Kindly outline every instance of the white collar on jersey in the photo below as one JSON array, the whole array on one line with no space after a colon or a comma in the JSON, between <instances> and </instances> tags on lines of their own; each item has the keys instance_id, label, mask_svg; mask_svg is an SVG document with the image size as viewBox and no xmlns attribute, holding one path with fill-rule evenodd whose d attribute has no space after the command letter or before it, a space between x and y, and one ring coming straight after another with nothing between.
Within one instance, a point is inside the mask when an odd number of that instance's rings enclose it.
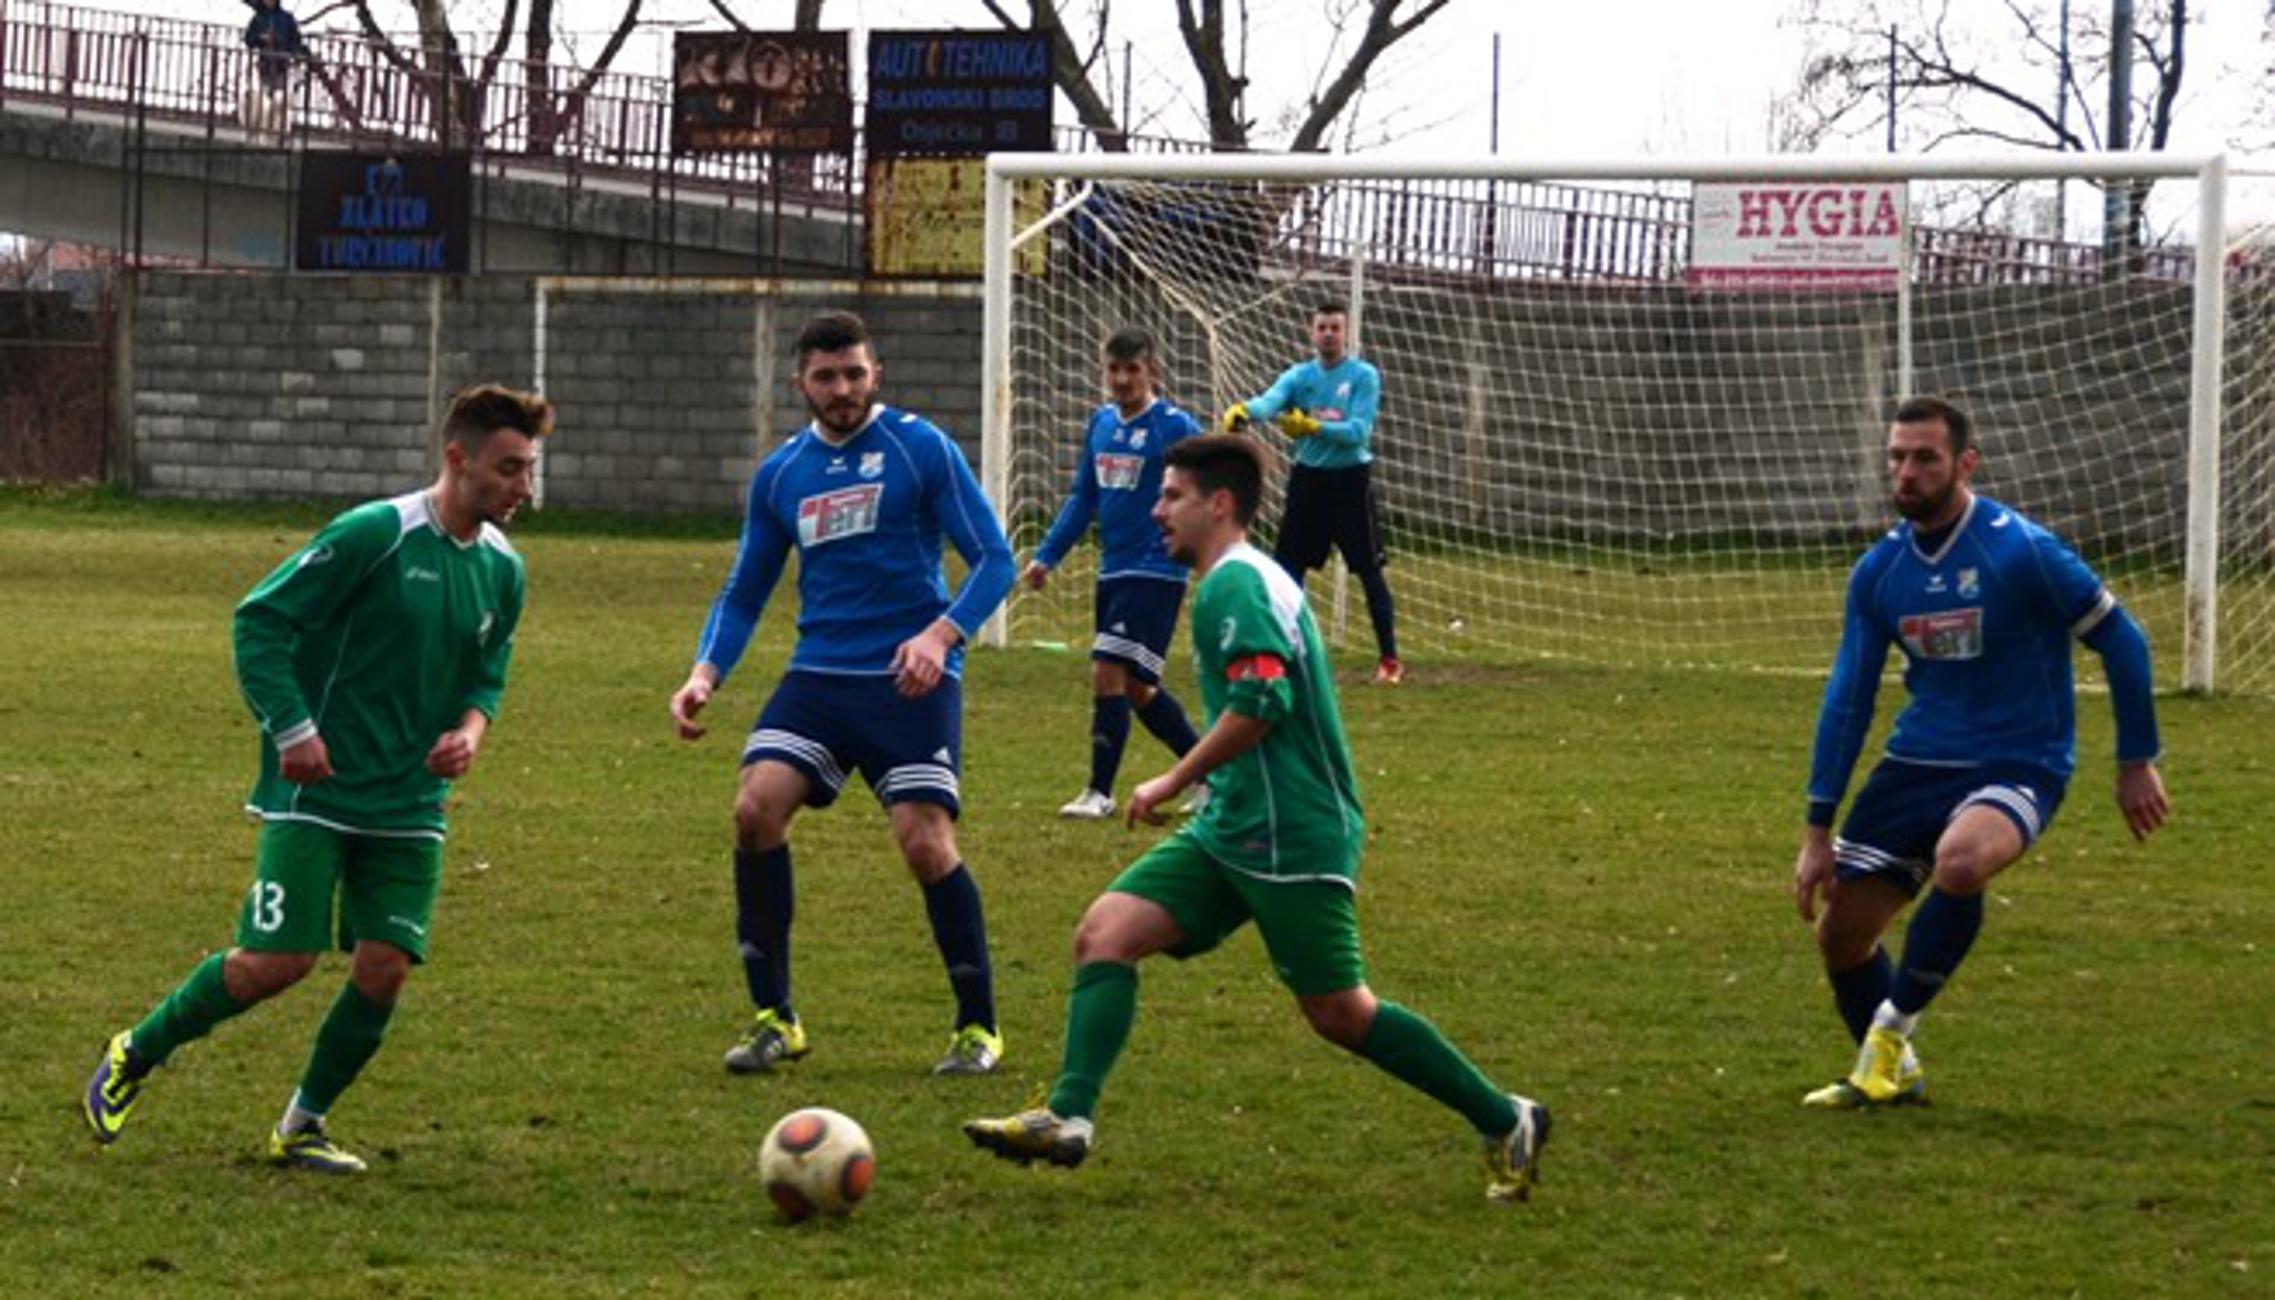
<instances>
[{"instance_id":1,"label":"white collar on jersey","mask_svg":"<svg viewBox=\"0 0 2275 1300\"><path fill-rule=\"evenodd\" d=\"M1915 554L1925 563L1932 565L1939 564L1948 554L1969 525L1981 500L1980 496L1970 491L1968 506L1946 536L1941 546L1931 555L1921 550L1918 541L1918 532L1915 525L1907 536L1907 540Z\"/></svg>"},{"instance_id":2,"label":"white collar on jersey","mask_svg":"<svg viewBox=\"0 0 2275 1300\"><path fill-rule=\"evenodd\" d=\"M840 439L833 438L825 431L818 418L809 422L808 430L821 442L832 449L841 449L860 437L870 427L875 424L885 410L885 406L880 403L873 403L863 424L853 432Z\"/></svg>"}]
</instances>

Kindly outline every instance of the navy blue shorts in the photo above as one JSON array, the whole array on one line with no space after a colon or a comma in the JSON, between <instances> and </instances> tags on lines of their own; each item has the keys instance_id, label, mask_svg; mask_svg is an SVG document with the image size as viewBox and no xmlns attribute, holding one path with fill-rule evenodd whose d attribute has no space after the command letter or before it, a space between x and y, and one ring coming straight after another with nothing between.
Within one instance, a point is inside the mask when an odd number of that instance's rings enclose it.
<instances>
[{"instance_id":1,"label":"navy blue shorts","mask_svg":"<svg viewBox=\"0 0 2275 1300\"><path fill-rule=\"evenodd\" d=\"M952 816L959 814L961 702L960 681L946 676L932 692L912 700L899 694L890 675L843 675L795 670L785 675L767 702L747 740L741 763L773 760L787 764L808 777L808 806L828 807L842 791L848 772L860 772L881 803L926 802L944 806Z\"/></svg>"},{"instance_id":2,"label":"navy blue shorts","mask_svg":"<svg viewBox=\"0 0 2275 1300\"><path fill-rule=\"evenodd\" d=\"M1164 672L1165 658L1172 643L1185 589L1184 582L1148 577L1115 577L1100 580L1095 586L1096 627L1091 659L1123 664L1138 680L1157 686Z\"/></svg>"},{"instance_id":3,"label":"navy blue shorts","mask_svg":"<svg viewBox=\"0 0 2275 1300\"><path fill-rule=\"evenodd\" d=\"M1835 840L1836 870L1841 880L1877 875L1914 897L1932 876L1936 844L1947 825L1968 807L1987 806L2004 815L2019 829L2025 849L2034 844L2053 819L2065 793L2067 778L2033 765L2009 763L1948 767L1885 759L1877 765L1852 804Z\"/></svg>"}]
</instances>

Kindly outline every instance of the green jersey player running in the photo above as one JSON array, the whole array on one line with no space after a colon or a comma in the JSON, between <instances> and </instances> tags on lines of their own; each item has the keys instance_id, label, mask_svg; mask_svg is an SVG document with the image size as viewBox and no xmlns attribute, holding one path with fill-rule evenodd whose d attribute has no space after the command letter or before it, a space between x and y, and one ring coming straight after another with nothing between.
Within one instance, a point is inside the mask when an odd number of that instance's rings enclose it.
<instances>
[{"instance_id":1,"label":"green jersey player running","mask_svg":"<svg viewBox=\"0 0 2275 1300\"><path fill-rule=\"evenodd\" d=\"M975 1144L1011 1160L1078 1166L1094 1144L1094 1113L1104 1081L1134 1024L1138 962L1159 952L1183 959L1212 949L1253 919L1277 972L1314 1030L1462 1114L1484 1136L1491 1199L1524 1200L1535 1182L1550 1123L1545 1106L1502 1091L1419 1015L1376 997L1366 984L1355 906L1356 877L1364 839L1363 814L1325 649L1300 587L1246 537L1262 496L1264 460L1253 442L1214 435L1180 441L1168 451L1161 493L1153 512L1173 557L1200 575L1190 624L1209 730L1168 772L1137 787L1126 812L1134 824L1206 777L1212 796L1198 817L1129 866L1090 906L1075 931L1075 972L1062 1067L1045 1105L1010 1117L968 1121L963 1129Z\"/></svg>"},{"instance_id":2,"label":"green jersey player running","mask_svg":"<svg viewBox=\"0 0 2275 1300\"><path fill-rule=\"evenodd\" d=\"M550 432L553 411L543 397L485 385L459 394L445 419L442 473L426 490L363 505L338 516L245 597L234 617L235 672L261 732L261 771L248 802L262 822L254 880L239 909L235 947L209 957L138 1023L112 1037L84 1094L84 1116L99 1143L115 1142L154 1070L185 1045L306 977L335 938L352 955L352 973L318 1030L306 1071L267 1145L270 1162L341 1174L361 1173L366 1164L330 1139L324 1117L378 1049L410 967L425 960L440 871L449 783L468 773L499 707L524 596L524 564L499 529L531 495L539 442Z\"/></svg>"}]
</instances>

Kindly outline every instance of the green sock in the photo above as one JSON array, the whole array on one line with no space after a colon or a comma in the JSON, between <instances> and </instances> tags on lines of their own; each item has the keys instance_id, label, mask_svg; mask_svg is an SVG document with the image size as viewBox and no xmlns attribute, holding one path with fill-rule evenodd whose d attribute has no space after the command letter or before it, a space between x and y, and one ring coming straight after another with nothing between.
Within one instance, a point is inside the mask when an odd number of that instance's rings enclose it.
<instances>
[{"instance_id":1,"label":"green sock","mask_svg":"<svg viewBox=\"0 0 2275 1300\"><path fill-rule=\"evenodd\" d=\"M215 953L199 964L184 981L131 1030L132 1054L150 1067L162 1064L181 1046L203 1037L219 1024L246 1011L250 1004L240 1003L228 993L223 974L227 953Z\"/></svg>"},{"instance_id":2,"label":"green sock","mask_svg":"<svg viewBox=\"0 0 2275 1300\"><path fill-rule=\"evenodd\" d=\"M1382 1001L1359 1053L1388 1073L1464 1115L1479 1132L1491 1136L1505 1135L1517 1124L1514 1103L1427 1020L1391 1002Z\"/></svg>"},{"instance_id":3,"label":"green sock","mask_svg":"<svg viewBox=\"0 0 2275 1300\"><path fill-rule=\"evenodd\" d=\"M326 1113L378 1050L394 1008L392 1004L380 1004L366 997L351 981L347 983L320 1026L299 1090L296 1104L318 1116Z\"/></svg>"},{"instance_id":4,"label":"green sock","mask_svg":"<svg viewBox=\"0 0 2275 1300\"><path fill-rule=\"evenodd\" d=\"M1049 1109L1062 1118L1092 1117L1106 1077L1131 1033L1136 1013L1137 975L1134 965L1096 961L1077 968L1068 1009L1068 1026L1062 1069L1049 1098Z\"/></svg>"}]
</instances>

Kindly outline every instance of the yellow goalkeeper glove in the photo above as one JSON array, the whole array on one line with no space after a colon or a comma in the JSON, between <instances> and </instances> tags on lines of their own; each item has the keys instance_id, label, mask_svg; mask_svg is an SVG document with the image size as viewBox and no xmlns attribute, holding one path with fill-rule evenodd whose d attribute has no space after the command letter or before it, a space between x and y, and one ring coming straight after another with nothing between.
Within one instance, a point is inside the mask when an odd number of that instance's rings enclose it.
<instances>
[{"instance_id":1,"label":"yellow goalkeeper glove","mask_svg":"<svg viewBox=\"0 0 2275 1300\"><path fill-rule=\"evenodd\" d=\"M1278 418L1278 427L1285 436L1299 439L1317 434L1322 426L1321 421L1305 412L1297 409L1289 409Z\"/></svg>"},{"instance_id":2,"label":"yellow goalkeeper glove","mask_svg":"<svg viewBox=\"0 0 2275 1300\"><path fill-rule=\"evenodd\" d=\"M1224 411L1220 419L1220 430L1226 434L1237 434L1243 432L1252 420L1245 403L1235 403Z\"/></svg>"}]
</instances>

